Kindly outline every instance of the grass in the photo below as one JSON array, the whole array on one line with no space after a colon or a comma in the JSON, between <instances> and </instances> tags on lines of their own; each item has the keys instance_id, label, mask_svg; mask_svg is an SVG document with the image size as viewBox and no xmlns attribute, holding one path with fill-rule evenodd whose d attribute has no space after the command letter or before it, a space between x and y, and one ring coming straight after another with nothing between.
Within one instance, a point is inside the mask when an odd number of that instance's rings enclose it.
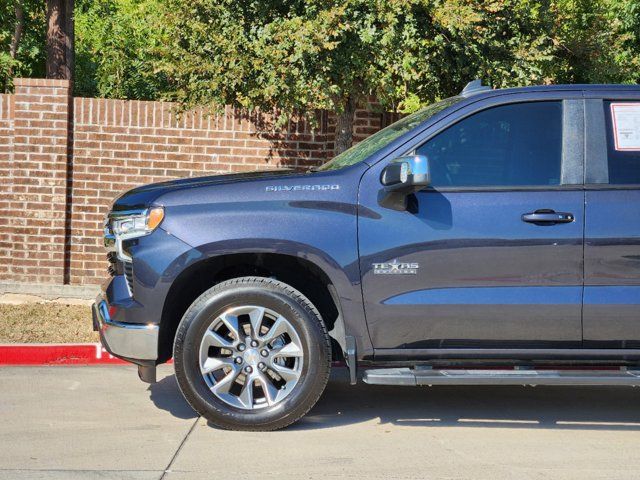
<instances>
[{"instance_id":1,"label":"grass","mask_svg":"<svg viewBox=\"0 0 640 480\"><path fill-rule=\"evenodd\" d=\"M0 304L0 343L86 343L99 341L98 334L92 330L92 322L91 307L84 305L63 305L65 304L49 303L28 303L16 305Z\"/></svg>"}]
</instances>

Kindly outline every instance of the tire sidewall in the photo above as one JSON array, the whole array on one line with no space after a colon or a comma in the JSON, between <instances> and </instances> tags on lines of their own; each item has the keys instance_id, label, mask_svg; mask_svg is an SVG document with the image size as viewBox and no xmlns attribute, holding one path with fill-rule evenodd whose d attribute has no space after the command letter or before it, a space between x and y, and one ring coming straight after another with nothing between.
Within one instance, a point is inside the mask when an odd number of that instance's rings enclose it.
<instances>
[{"instance_id":1,"label":"tire sidewall","mask_svg":"<svg viewBox=\"0 0 640 480\"><path fill-rule=\"evenodd\" d=\"M274 423L290 423L289 418L295 419L307 412L309 399L313 398L314 402L324 388L326 381L318 382L329 362L327 343L319 316L299 301L279 289L249 284L247 285L231 285L227 288L212 289L201 296L186 313L178 328L174 345L174 360L177 379L183 394L196 411L217 425L232 428L242 425L257 427ZM227 404L215 396L208 387L200 371L199 352L202 337L213 321L222 313L230 308L244 305L253 305L269 308L287 319L296 331L302 344L304 359L301 375L293 391L284 399L274 406L251 410L244 410Z\"/></svg>"}]
</instances>

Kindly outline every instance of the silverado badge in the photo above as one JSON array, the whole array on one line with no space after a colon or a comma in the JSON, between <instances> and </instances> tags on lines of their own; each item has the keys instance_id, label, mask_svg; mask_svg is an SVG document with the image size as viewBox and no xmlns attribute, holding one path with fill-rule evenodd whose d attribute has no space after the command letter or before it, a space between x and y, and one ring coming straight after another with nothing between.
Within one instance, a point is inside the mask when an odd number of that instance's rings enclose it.
<instances>
[{"instance_id":1,"label":"silverado badge","mask_svg":"<svg viewBox=\"0 0 640 480\"><path fill-rule=\"evenodd\" d=\"M318 191L339 190L341 185L333 184L314 184L310 185L270 185L265 187L266 192L279 192L302 191Z\"/></svg>"}]
</instances>

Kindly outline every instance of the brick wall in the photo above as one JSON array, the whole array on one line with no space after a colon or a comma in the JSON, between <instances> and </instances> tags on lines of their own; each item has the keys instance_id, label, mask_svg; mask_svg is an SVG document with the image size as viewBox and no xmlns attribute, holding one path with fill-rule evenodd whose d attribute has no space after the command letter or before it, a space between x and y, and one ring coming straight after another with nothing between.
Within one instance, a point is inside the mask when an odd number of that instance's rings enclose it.
<instances>
[{"instance_id":1,"label":"brick wall","mask_svg":"<svg viewBox=\"0 0 640 480\"><path fill-rule=\"evenodd\" d=\"M0 95L0 173L2 184L0 195L0 281L87 285L100 283L104 279L106 264L101 239L101 224L110 203L119 193L139 185L178 177L207 175L212 173L289 167L304 168L323 163L332 156L334 119L325 112L317 112L315 128L302 120L292 121L274 133L271 116L237 111L228 107L222 112L207 115L203 110L177 115L174 105L166 103L79 98L71 99L69 85L63 81L17 79L15 95ZM393 119L369 110L358 110L354 133L357 142Z\"/></svg>"}]
</instances>

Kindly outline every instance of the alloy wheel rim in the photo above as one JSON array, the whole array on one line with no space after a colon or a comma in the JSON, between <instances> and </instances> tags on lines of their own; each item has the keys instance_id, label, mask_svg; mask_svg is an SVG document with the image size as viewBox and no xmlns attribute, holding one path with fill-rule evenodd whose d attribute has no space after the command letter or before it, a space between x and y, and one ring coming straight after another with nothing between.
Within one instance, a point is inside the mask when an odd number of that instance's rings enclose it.
<instances>
[{"instance_id":1,"label":"alloy wheel rim","mask_svg":"<svg viewBox=\"0 0 640 480\"><path fill-rule=\"evenodd\" d=\"M287 397L299 382L304 362L304 354L299 335L289 321L282 315L266 307L248 305L230 308L215 318L208 327L201 341L199 352L199 361L201 373L207 386L216 397L228 405L244 410L253 410L269 407L279 403Z\"/></svg>"}]
</instances>

